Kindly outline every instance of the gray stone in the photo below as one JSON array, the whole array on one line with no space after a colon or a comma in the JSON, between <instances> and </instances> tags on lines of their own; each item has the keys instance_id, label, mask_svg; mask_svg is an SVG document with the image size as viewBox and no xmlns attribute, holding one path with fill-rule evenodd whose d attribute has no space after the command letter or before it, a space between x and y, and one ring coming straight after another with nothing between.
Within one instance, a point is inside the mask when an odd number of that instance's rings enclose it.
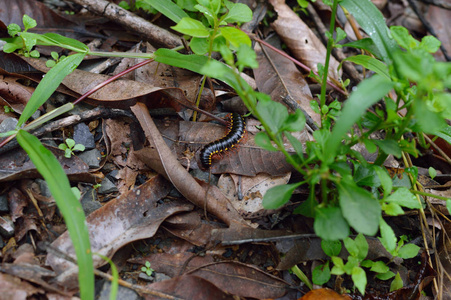
<instances>
[{"instance_id":1,"label":"gray stone","mask_svg":"<svg viewBox=\"0 0 451 300\"><path fill-rule=\"evenodd\" d=\"M154 282L158 282L171 279L172 278L162 273L157 273L155 272L154 274L155 278Z\"/></svg>"},{"instance_id":2,"label":"gray stone","mask_svg":"<svg viewBox=\"0 0 451 300\"><path fill-rule=\"evenodd\" d=\"M148 282L152 282L154 281L154 277L152 276L148 276L146 273L142 272L140 274L139 272L138 278Z\"/></svg>"},{"instance_id":3,"label":"gray stone","mask_svg":"<svg viewBox=\"0 0 451 300\"><path fill-rule=\"evenodd\" d=\"M89 127L84 123L80 123L74 126L74 133L73 138L76 144L81 144L85 146L85 150L90 150L95 148L95 144L94 137L89 130Z\"/></svg>"},{"instance_id":4,"label":"gray stone","mask_svg":"<svg viewBox=\"0 0 451 300\"><path fill-rule=\"evenodd\" d=\"M118 192L118 190L114 183L113 183L106 177L102 180L101 185L98 189L98 193L101 194L107 194L115 192Z\"/></svg>"},{"instance_id":5,"label":"gray stone","mask_svg":"<svg viewBox=\"0 0 451 300\"><path fill-rule=\"evenodd\" d=\"M98 149L94 149L92 150L86 151L77 155L77 156L85 162L89 167L90 168L99 168L100 166L101 154L99 150Z\"/></svg>"},{"instance_id":6,"label":"gray stone","mask_svg":"<svg viewBox=\"0 0 451 300\"><path fill-rule=\"evenodd\" d=\"M14 230L15 230L13 221L7 216L0 216L0 233L3 237L8 238L12 237L14 234Z\"/></svg>"},{"instance_id":7,"label":"gray stone","mask_svg":"<svg viewBox=\"0 0 451 300\"><path fill-rule=\"evenodd\" d=\"M0 195L0 212L9 212L9 206L8 201L7 194L2 194L4 195Z\"/></svg>"},{"instance_id":8,"label":"gray stone","mask_svg":"<svg viewBox=\"0 0 451 300\"><path fill-rule=\"evenodd\" d=\"M18 123L18 121L16 118L8 117L10 118L6 118L2 123L1 121L0 128L0 133L2 133L10 131L15 130L16 127Z\"/></svg>"},{"instance_id":9,"label":"gray stone","mask_svg":"<svg viewBox=\"0 0 451 300\"><path fill-rule=\"evenodd\" d=\"M139 300L142 299L136 292L128 288L119 285L117 294L116 299ZM110 281L105 281L102 287L98 300L109 300L111 285Z\"/></svg>"},{"instance_id":10,"label":"gray stone","mask_svg":"<svg viewBox=\"0 0 451 300\"><path fill-rule=\"evenodd\" d=\"M48 186L47 182L45 180L41 179L37 178L39 179L35 179L35 181L38 185L40 189L41 194L46 197L51 197L52 195Z\"/></svg>"},{"instance_id":11,"label":"gray stone","mask_svg":"<svg viewBox=\"0 0 451 300\"><path fill-rule=\"evenodd\" d=\"M86 215L88 215L102 206L97 200L97 194L96 190L89 186L88 186L84 189L83 193L84 192L80 201L84 211Z\"/></svg>"}]
</instances>

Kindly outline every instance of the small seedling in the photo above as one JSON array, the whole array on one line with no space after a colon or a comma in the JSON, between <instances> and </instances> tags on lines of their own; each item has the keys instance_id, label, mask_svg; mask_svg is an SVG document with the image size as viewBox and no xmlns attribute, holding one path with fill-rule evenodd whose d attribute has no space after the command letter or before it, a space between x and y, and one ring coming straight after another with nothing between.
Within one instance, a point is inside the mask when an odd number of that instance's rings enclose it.
<instances>
[{"instance_id":1,"label":"small seedling","mask_svg":"<svg viewBox=\"0 0 451 300\"><path fill-rule=\"evenodd\" d=\"M72 139L68 138L64 141L66 142L61 144L57 147L60 149L65 151L65 155L63 155L67 158L70 158L73 153L74 155L74 151L83 151L85 150L85 146L81 144L75 144L75 141Z\"/></svg>"},{"instance_id":2,"label":"small seedling","mask_svg":"<svg viewBox=\"0 0 451 300\"><path fill-rule=\"evenodd\" d=\"M50 59L46 61L46 65L48 68L52 68L54 66L60 61L66 57L65 55L62 55L60 58L57 52L52 51L51 54L51 58L52 56L53 60Z\"/></svg>"},{"instance_id":3,"label":"small seedling","mask_svg":"<svg viewBox=\"0 0 451 300\"><path fill-rule=\"evenodd\" d=\"M155 270L151 268L151 263L148 261L146 261L145 264L146 265L141 268L142 273L143 272L146 273L147 276L152 276L152 275L154 271Z\"/></svg>"},{"instance_id":4,"label":"small seedling","mask_svg":"<svg viewBox=\"0 0 451 300\"><path fill-rule=\"evenodd\" d=\"M4 112L6 113L13 112L15 111L10 107L7 105L6 105L2 108L4 108Z\"/></svg>"}]
</instances>

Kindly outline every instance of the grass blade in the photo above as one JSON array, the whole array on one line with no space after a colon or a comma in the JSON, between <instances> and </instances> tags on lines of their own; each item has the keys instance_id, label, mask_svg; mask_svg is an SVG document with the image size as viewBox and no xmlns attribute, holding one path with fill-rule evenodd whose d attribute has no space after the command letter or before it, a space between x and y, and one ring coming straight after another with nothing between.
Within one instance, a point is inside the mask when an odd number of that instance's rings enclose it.
<instances>
[{"instance_id":1,"label":"grass blade","mask_svg":"<svg viewBox=\"0 0 451 300\"><path fill-rule=\"evenodd\" d=\"M189 17L187 13L181 9L178 5L169 0L143 0L165 16L173 21L173 22L178 23L181 19L185 17Z\"/></svg>"},{"instance_id":2,"label":"grass blade","mask_svg":"<svg viewBox=\"0 0 451 300\"><path fill-rule=\"evenodd\" d=\"M81 299L93 299L94 295L94 271L88 229L86 224L85 217L81 204L76 198L71 189L67 176L58 161L52 153L42 145L36 137L23 130L19 130L17 134L17 141L27 153L39 172L47 182L50 190L65 221L76 253L79 270L79 280Z\"/></svg>"}]
</instances>

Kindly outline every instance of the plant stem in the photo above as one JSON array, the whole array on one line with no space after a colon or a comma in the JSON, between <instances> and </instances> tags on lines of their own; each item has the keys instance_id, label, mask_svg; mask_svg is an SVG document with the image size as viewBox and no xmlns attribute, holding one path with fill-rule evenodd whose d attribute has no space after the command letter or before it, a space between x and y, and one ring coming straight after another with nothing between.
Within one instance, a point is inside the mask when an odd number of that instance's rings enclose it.
<instances>
[{"instance_id":1,"label":"plant stem","mask_svg":"<svg viewBox=\"0 0 451 300\"><path fill-rule=\"evenodd\" d=\"M335 25L335 21L338 2L338 0L334 0L332 10L332 12L330 24L330 36L328 40L327 47L326 60L325 62L323 78L321 84L320 106L320 108L324 106L326 102L325 96L326 92L326 87L329 68L330 58L333 45L333 36Z\"/></svg>"},{"instance_id":2,"label":"plant stem","mask_svg":"<svg viewBox=\"0 0 451 300\"><path fill-rule=\"evenodd\" d=\"M434 194L424 192L416 190L410 190L412 193L428 197L435 198L437 199L446 201L451 200L451 198L446 198L448 197L441 196Z\"/></svg>"}]
</instances>

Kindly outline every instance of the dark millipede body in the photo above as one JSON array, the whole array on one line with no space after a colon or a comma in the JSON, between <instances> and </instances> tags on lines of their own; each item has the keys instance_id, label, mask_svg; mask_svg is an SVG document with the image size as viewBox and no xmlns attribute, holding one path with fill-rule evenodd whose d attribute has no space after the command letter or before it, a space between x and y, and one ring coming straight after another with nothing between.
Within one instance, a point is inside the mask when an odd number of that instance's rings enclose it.
<instances>
[{"instance_id":1,"label":"dark millipede body","mask_svg":"<svg viewBox=\"0 0 451 300\"><path fill-rule=\"evenodd\" d=\"M200 152L200 160L202 164L205 168L209 168L212 163L212 159L213 155L221 153L231 149L235 147L242 139L245 133L245 122L244 117L236 113L232 113L229 118L230 123L228 127L228 133L222 138L206 145Z\"/></svg>"}]
</instances>

